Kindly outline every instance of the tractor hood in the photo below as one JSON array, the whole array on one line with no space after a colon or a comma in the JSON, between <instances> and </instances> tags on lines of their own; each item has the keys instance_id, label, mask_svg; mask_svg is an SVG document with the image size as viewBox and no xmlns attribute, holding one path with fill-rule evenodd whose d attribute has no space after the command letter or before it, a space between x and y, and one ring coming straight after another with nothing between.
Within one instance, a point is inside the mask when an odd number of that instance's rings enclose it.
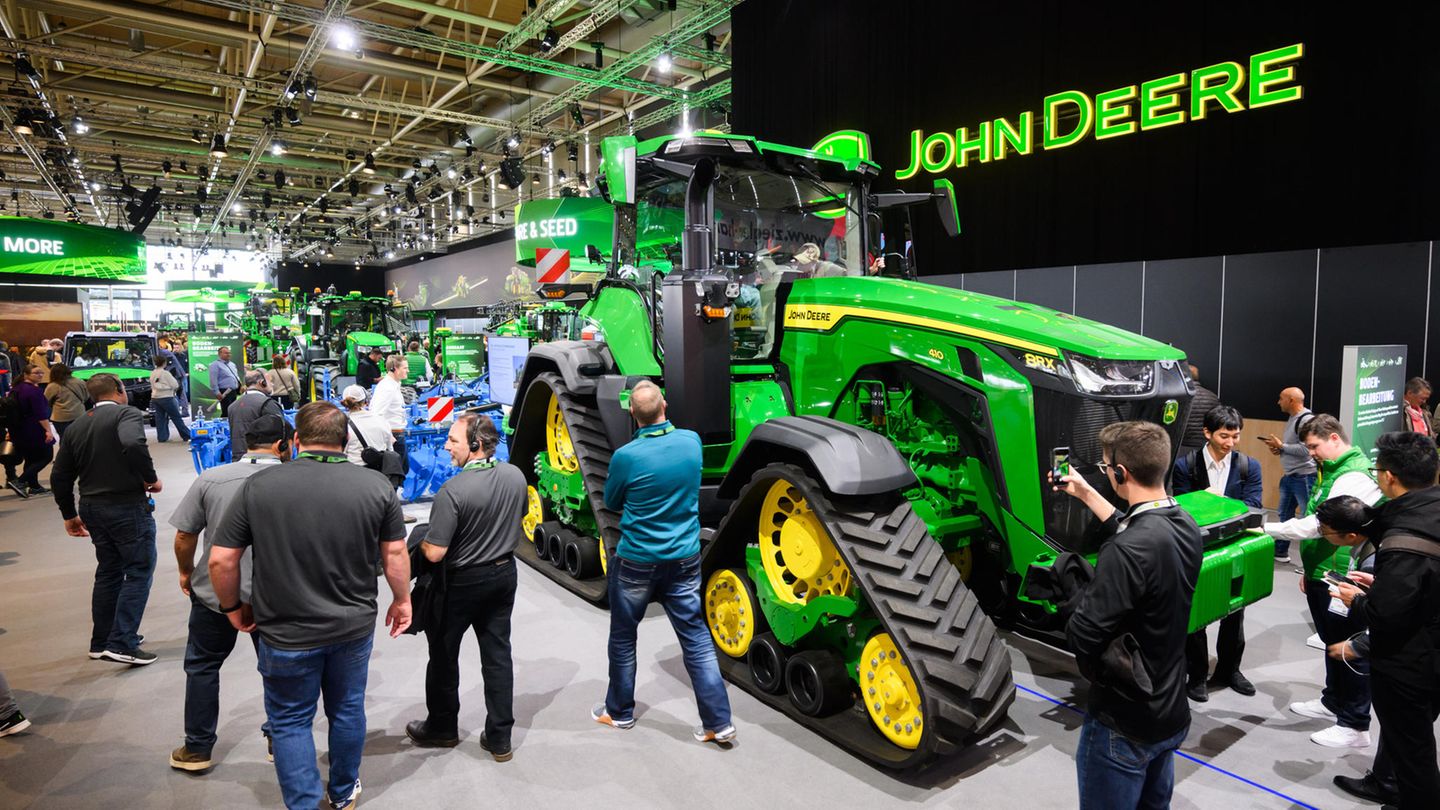
<instances>
[{"instance_id":1,"label":"tractor hood","mask_svg":"<svg viewBox=\"0 0 1440 810\"><path fill-rule=\"evenodd\" d=\"M127 367L114 367L99 366L73 370L73 375L76 379L87 380L96 374L101 373L111 374L123 381L144 379L148 380L151 372L147 370Z\"/></svg>"},{"instance_id":2,"label":"tractor hood","mask_svg":"<svg viewBox=\"0 0 1440 810\"><path fill-rule=\"evenodd\" d=\"M382 334L362 331L352 331L345 336L348 344L369 347L378 346L394 348L395 340Z\"/></svg>"},{"instance_id":3,"label":"tractor hood","mask_svg":"<svg viewBox=\"0 0 1440 810\"><path fill-rule=\"evenodd\" d=\"M926 283L882 278L846 277L796 280L787 301L784 315L786 327L810 328L835 326L842 318L853 317L892 322L913 327L955 333L1033 353L1059 357L1060 351L1106 359L1147 360L1183 360L1185 356L1181 350L1132 332L1041 306Z\"/></svg>"}]
</instances>

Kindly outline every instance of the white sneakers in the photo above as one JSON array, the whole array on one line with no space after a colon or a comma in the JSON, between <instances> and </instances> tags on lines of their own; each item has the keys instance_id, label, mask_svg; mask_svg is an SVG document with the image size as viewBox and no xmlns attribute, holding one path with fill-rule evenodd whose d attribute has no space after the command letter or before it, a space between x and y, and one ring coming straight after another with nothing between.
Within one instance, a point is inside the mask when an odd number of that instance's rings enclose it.
<instances>
[{"instance_id":1,"label":"white sneakers","mask_svg":"<svg viewBox=\"0 0 1440 810\"><path fill-rule=\"evenodd\" d=\"M1318 698L1312 701L1291 703L1289 707L1291 711L1302 716L1335 721L1336 715L1325 707L1322 700Z\"/></svg>"},{"instance_id":2,"label":"white sneakers","mask_svg":"<svg viewBox=\"0 0 1440 810\"><path fill-rule=\"evenodd\" d=\"M1319 745L1332 748L1365 748L1371 746L1371 737L1369 732L1357 730L1336 725L1310 735L1311 741Z\"/></svg>"}]
</instances>

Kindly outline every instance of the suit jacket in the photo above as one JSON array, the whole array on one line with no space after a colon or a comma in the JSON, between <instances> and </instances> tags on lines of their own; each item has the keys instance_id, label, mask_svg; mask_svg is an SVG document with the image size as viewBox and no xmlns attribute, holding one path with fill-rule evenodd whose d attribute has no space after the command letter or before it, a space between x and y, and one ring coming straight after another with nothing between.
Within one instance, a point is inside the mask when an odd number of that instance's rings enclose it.
<instances>
[{"instance_id":1,"label":"suit jacket","mask_svg":"<svg viewBox=\"0 0 1440 810\"><path fill-rule=\"evenodd\" d=\"M1261 508L1263 495L1263 482L1260 466L1254 459L1238 451L1232 451L1230 455L1230 469L1223 496L1243 501L1250 507ZM1203 454L1209 452L1203 447L1197 451L1187 452L1177 458L1172 479L1173 489L1176 495L1209 488L1208 472Z\"/></svg>"}]
</instances>

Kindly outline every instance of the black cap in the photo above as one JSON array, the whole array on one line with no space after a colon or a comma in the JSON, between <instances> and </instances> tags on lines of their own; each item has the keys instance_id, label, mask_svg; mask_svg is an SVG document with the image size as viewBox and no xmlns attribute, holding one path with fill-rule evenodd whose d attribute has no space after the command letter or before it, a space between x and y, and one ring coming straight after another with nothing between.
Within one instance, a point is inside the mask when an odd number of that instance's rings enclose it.
<instances>
[{"instance_id":1,"label":"black cap","mask_svg":"<svg viewBox=\"0 0 1440 810\"><path fill-rule=\"evenodd\" d=\"M251 423L246 430L246 441L248 447L259 447L268 446L280 440L290 441L294 435L294 429L282 416L274 414L267 414L261 416Z\"/></svg>"}]
</instances>

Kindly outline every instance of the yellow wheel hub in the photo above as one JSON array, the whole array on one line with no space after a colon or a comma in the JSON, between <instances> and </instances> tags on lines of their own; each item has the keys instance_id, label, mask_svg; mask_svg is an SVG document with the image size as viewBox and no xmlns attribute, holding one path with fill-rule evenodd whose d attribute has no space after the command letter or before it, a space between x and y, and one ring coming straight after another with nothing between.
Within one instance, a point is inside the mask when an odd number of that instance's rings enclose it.
<instances>
[{"instance_id":1,"label":"yellow wheel hub","mask_svg":"<svg viewBox=\"0 0 1440 810\"><path fill-rule=\"evenodd\" d=\"M705 588L705 608L708 626L716 645L729 656L739 658L745 656L754 637L757 609L745 584L733 570L722 569L711 575Z\"/></svg>"},{"instance_id":2,"label":"yellow wheel hub","mask_svg":"<svg viewBox=\"0 0 1440 810\"><path fill-rule=\"evenodd\" d=\"M602 567L602 573L608 573L608 563L605 543L602 537L597 540L599 547L599 553L600 563Z\"/></svg>"},{"instance_id":3,"label":"yellow wheel hub","mask_svg":"<svg viewBox=\"0 0 1440 810\"><path fill-rule=\"evenodd\" d=\"M973 568L973 555L972 546L967 545L946 554L964 582L969 582Z\"/></svg>"},{"instance_id":4,"label":"yellow wheel hub","mask_svg":"<svg viewBox=\"0 0 1440 810\"><path fill-rule=\"evenodd\" d=\"M812 511L799 491L791 482L782 479L775 482L765 496L758 523L758 537L763 564L770 583L778 598L790 604L804 604L821 595L846 595L851 589L851 572L841 558L820 518Z\"/></svg>"},{"instance_id":5,"label":"yellow wheel hub","mask_svg":"<svg viewBox=\"0 0 1440 810\"><path fill-rule=\"evenodd\" d=\"M923 719L918 688L908 668L901 658L890 635L881 632L867 642L861 657L858 673L867 711L875 724L885 737L898 746L907 749L916 749L921 741Z\"/></svg>"},{"instance_id":6,"label":"yellow wheel hub","mask_svg":"<svg viewBox=\"0 0 1440 810\"><path fill-rule=\"evenodd\" d=\"M543 520L543 506L537 489L533 486L527 486L527 510L522 519L522 526L526 540L533 542L535 530Z\"/></svg>"},{"instance_id":7,"label":"yellow wheel hub","mask_svg":"<svg viewBox=\"0 0 1440 810\"><path fill-rule=\"evenodd\" d=\"M579 468L578 458L557 397L553 392L548 407L546 441L550 465L555 469L569 473L577 472Z\"/></svg>"}]
</instances>

